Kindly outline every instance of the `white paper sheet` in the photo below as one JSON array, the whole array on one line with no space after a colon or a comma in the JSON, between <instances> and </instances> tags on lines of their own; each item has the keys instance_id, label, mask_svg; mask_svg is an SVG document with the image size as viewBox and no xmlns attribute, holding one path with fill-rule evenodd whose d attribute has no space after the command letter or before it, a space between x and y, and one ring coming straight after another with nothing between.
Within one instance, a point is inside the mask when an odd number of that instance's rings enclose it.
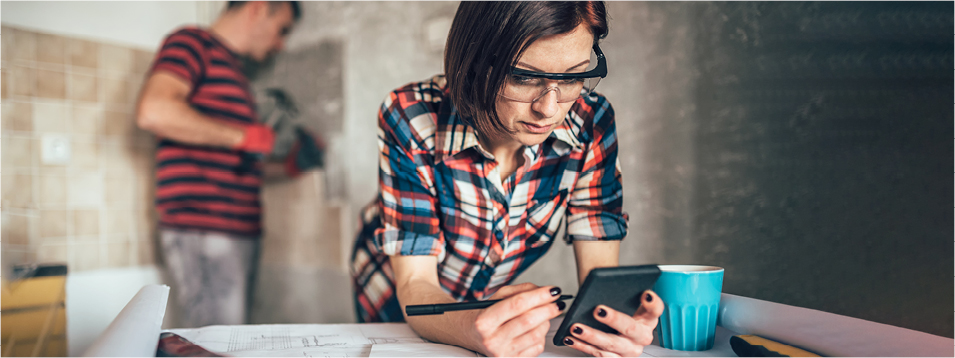
<instances>
[{"instance_id":1,"label":"white paper sheet","mask_svg":"<svg viewBox=\"0 0 955 358\"><path fill-rule=\"evenodd\" d=\"M406 324L363 324L312 325L284 324L282 325L256 325L210 326L194 329L173 329L164 331L174 333L212 352L233 356L259 356L352 357L366 357L371 354L373 345L380 344L422 344L427 342L416 335Z\"/></svg>"},{"instance_id":2,"label":"white paper sheet","mask_svg":"<svg viewBox=\"0 0 955 358\"><path fill-rule=\"evenodd\" d=\"M117 356L128 357L150 357L155 355L168 297L169 287L165 285L154 285L146 285L134 296L107 328L94 342L83 355L89 357Z\"/></svg>"},{"instance_id":3,"label":"white paper sheet","mask_svg":"<svg viewBox=\"0 0 955 358\"><path fill-rule=\"evenodd\" d=\"M727 294L722 294L718 319L718 324L741 334L751 334L799 347L826 356L945 356L952 357L955 340L922 332L820 311Z\"/></svg>"},{"instance_id":4,"label":"white paper sheet","mask_svg":"<svg viewBox=\"0 0 955 358\"><path fill-rule=\"evenodd\" d=\"M386 344L376 344L372 346L369 357L427 357L431 356L436 357L482 357L482 355L464 348L450 345L429 343L390 343Z\"/></svg>"}]
</instances>

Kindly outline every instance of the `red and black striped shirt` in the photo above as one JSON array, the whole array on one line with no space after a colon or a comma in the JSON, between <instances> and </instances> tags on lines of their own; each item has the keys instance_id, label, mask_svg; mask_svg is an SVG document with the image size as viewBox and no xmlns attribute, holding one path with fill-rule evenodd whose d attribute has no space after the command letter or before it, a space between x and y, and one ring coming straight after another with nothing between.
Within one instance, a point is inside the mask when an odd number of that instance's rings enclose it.
<instances>
[{"instance_id":1,"label":"red and black striped shirt","mask_svg":"<svg viewBox=\"0 0 955 358\"><path fill-rule=\"evenodd\" d=\"M209 231L256 237L261 236L261 208L259 195L262 182L261 165L248 154L240 151L179 143L168 139L160 138L156 154L157 170L157 188L156 199L160 227ZM178 30L166 38L152 65L151 72L165 71L185 79L193 86L187 100L193 108L211 118L233 125L249 125L259 122L248 81L241 71L238 56L207 31L196 27L187 27Z\"/></svg>"}]
</instances>

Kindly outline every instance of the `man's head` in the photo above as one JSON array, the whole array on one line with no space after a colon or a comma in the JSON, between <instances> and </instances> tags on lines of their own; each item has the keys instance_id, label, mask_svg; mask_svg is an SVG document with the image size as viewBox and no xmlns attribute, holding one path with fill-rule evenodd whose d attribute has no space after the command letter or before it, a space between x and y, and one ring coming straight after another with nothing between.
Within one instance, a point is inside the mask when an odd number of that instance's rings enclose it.
<instances>
[{"instance_id":1,"label":"man's head","mask_svg":"<svg viewBox=\"0 0 955 358\"><path fill-rule=\"evenodd\" d=\"M301 18L301 9L298 1L230 1L225 11L226 15L234 15L241 19L245 26L247 38L245 42L244 54L257 61L263 61L283 49L285 40L294 25Z\"/></svg>"}]
</instances>

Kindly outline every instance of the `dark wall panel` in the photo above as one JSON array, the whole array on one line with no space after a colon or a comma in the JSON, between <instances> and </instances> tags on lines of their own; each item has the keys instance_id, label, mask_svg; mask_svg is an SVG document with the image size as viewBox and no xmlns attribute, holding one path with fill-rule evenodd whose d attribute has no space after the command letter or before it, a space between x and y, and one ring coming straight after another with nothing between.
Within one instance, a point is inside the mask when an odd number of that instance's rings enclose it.
<instances>
[{"instance_id":1,"label":"dark wall panel","mask_svg":"<svg viewBox=\"0 0 955 358\"><path fill-rule=\"evenodd\" d=\"M832 312L953 337L953 268L953 229L949 172L953 172L953 3L831 2L817 3L698 3L693 8L698 20L697 58L701 76L697 94L699 114L696 138L696 183L694 226L699 261L726 267L725 292Z\"/></svg>"}]
</instances>

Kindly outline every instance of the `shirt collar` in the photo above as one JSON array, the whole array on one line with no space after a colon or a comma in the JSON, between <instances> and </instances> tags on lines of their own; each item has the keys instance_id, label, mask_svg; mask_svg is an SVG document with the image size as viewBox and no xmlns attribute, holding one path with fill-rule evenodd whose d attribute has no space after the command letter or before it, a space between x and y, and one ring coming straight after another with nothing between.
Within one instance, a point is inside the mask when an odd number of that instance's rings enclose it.
<instances>
[{"instance_id":1,"label":"shirt collar","mask_svg":"<svg viewBox=\"0 0 955 358\"><path fill-rule=\"evenodd\" d=\"M456 109L450 105L451 116L438 116L437 126L435 135L436 141L435 163L438 163L463 151L473 147L488 158L492 157L480 144L476 130L471 126L462 121ZM579 121L574 121L578 118L571 110L564 120L549 136L561 141L573 148L578 149L583 147L577 135L580 129ZM529 147L533 152L537 154L540 144ZM449 100L441 105L449 105Z\"/></svg>"}]
</instances>

